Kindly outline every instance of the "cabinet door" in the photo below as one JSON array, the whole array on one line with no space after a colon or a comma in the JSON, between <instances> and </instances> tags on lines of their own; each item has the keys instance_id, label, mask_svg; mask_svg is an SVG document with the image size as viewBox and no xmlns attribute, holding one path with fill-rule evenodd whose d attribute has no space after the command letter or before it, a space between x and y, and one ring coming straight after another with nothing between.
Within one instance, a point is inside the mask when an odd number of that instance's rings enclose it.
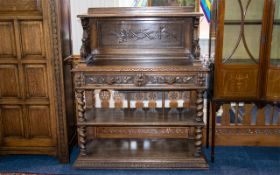
<instances>
[{"instance_id":1,"label":"cabinet door","mask_svg":"<svg viewBox=\"0 0 280 175\"><path fill-rule=\"evenodd\" d=\"M0 153L4 148L8 150L17 150L21 147L32 150L36 147L50 147L51 150L56 143L56 134L54 113L52 112L54 108L50 101L52 97L51 94L51 84L49 70L51 65L46 54L47 49L46 45L49 41L45 40L44 22L40 19L33 20L32 18L37 18L39 17L30 15L23 16L19 19L13 17L0 15L0 37L2 42L0 44L0 106ZM11 2L10 4L0 0L0 12L6 8L8 12L12 9L18 9L15 11L20 11L26 8L34 9L38 5L36 1L26 0L25 5L19 1Z\"/></svg>"},{"instance_id":2,"label":"cabinet door","mask_svg":"<svg viewBox=\"0 0 280 175\"><path fill-rule=\"evenodd\" d=\"M269 38L270 45L268 57L268 61L267 68L268 68L266 76L266 98L269 100L280 100L280 48L279 50L280 46L279 47L280 39L280 1L278 0L273 0L272 3L273 10L271 10L271 15L272 19L270 29L270 40Z\"/></svg>"},{"instance_id":3,"label":"cabinet door","mask_svg":"<svg viewBox=\"0 0 280 175\"><path fill-rule=\"evenodd\" d=\"M215 71L215 98L222 98L239 99L248 98L258 98L259 94L259 79L260 71L259 67L262 61L263 49L261 39L263 35L264 13L267 1L263 0L218 0L218 13L219 19L216 50Z\"/></svg>"}]
</instances>

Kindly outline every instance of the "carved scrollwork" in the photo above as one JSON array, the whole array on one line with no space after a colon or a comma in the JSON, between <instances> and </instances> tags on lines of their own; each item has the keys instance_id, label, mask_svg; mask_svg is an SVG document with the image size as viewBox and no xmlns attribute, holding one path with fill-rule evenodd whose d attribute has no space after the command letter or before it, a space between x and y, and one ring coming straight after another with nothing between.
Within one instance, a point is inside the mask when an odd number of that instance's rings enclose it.
<instances>
[{"instance_id":1,"label":"carved scrollwork","mask_svg":"<svg viewBox=\"0 0 280 175\"><path fill-rule=\"evenodd\" d=\"M90 30L89 19L90 18L81 18L81 21L83 30L82 45L80 51L81 58L85 60L86 64L93 64L95 60L95 56L96 54L94 50L91 54L91 50L89 46Z\"/></svg>"},{"instance_id":2,"label":"carved scrollwork","mask_svg":"<svg viewBox=\"0 0 280 175\"><path fill-rule=\"evenodd\" d=\"M128 40L133 40L137 41L145 39L153 40L172 39L177 40L178 37L177 37L176 33L169 31L169 30L166 26L162 25L163 26L160 26L158 30L143 29L134 31L135 30L127 29L120 29L120 31L119 32L111 31L110 34L117 37L118 41L120 44L123 43L128 42Z\"/></svg>"},{"instance_id":3,"label":"carved scrollwork","mask_svg":"<svg viewBox=\"0 0 280 175\"><path fill-rule=\"evenodd\" d=\"M144 86L147 82L147 78L145 74L141 73L137 74L134 78L134 82L135 86Z\"/></svg>"},{"instance_id":4,"label":"carved scrollwork","mask_svg":"<svg viewBox=\"0 0 280 175\"><path fill-rule=\"evenodd\" d=\"M205 74L203 73L199 73L198 76L198 85L201 86L205 86L206 81L205 78Z\"/></svg>"},{"instance_id":5,"label":"carved scrollwork","mask_svg":"<svg viewBox=\"0 0 280 175\"><path fill-rule=\"evenodd\" d=\"M74 77L75 88L76 87L80 87L84 85L85 85L85 81L84 77L82 73L76 73Z\"/></svg>"},{"instance_id":6,"label":"carved scrollwork","mask_svg":"<svg viewBox=\"0 0 280 175\"><path fill-rule=\"evenodd\" d=\"M86 84L105 84L109 85L118 84L123 84L127 85L129 84L133 84L136 86L143 86L147 84L167 84L171 85L176 84L195 84L198 76L196 75L146 75L142 73L138 73L140 74L132 75L107 75L106 77L101 75L85 75L85 80Z\"/></svg>"}]
</instances>

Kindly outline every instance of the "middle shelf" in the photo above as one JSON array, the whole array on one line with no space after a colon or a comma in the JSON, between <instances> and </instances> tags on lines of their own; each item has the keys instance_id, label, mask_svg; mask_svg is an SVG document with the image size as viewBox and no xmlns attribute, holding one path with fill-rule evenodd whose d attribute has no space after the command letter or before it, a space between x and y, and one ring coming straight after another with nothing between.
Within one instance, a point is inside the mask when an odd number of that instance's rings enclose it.
<instances>
[{"instance_id":1,"label":"middle shelf","mask_svg":"<svg viewBox=\"0 0 280 175\"><path fill-rule=\"evenodd\" d=\"M140 109L111 109L94 108L85 110L85 122L78 121L78 125L101 126L203 126L204 124L203 122L199 122L195 120L196 112L195 108L191 108L187 110L181 109L164 109L166 110L158 109L154 110L144 109L138 110Z\"/></svg>"}]
</instances>

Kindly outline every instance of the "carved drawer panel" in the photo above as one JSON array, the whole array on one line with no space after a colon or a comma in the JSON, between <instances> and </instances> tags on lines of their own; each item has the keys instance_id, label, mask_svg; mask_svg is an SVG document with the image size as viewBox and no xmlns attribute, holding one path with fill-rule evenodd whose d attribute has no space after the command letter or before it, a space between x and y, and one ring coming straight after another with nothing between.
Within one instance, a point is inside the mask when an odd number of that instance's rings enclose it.
<instances>
[{"instance_id":1,"label":"carved drawer panel","mask_svg":"<svg viewBox=\"0 0 280 175\"><path fill-rule=\"evenodd\" d=\"M188 138L192 136L193 132L191 128L187 127L181 127L183 128L175 127L97 127L96 130L96 137L99 138Z\"/></svg>"},{"instance_id":2,"label":"carved drawer panel","mask_svg":"<svg viewBox=\"0 0 280 175\"><path fill-rule=\"evenodd\" d=\"M228 97L237 98L242 97L252 98L257 97L258 93L257 94L258 84L258 70L256 69L240 69L236 70L232 69L233 70L220 70L221 74L219 77L220 80L217 80L217 82L221 82L219 85L218 91L216 91L218 97Z\"/></svg>"},{"instance_id":3,"label":"carved drawer panel","mask_svg":"<svg viewBox=\"0 0 280 175\"><path fill-rule=\"evenodd\" d=\"M143 87L159 87L171 85L186 87L204 87L205 83L205 74L201 73L186 73L170 74L148 73L144 73L140 72L136 73L127 73L111 73L106 75L102 74L94 74L90 73L82 74L77 73L75 79L76 87L85 86L91 86L89 87L96 86L96 87L103 86L119 86L136 87L134 88Z\"/></svg>"}]
</instances>

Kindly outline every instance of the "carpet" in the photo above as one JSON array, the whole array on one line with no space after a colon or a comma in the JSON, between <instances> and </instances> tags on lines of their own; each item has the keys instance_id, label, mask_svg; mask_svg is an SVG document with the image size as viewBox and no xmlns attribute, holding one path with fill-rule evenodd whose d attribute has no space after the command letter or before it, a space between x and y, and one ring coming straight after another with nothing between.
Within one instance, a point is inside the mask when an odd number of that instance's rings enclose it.
<instances>
[{"instance_id":1,"label":"carpet","mask_svg":"<svg viewBox=\"0 0 280 175\"><path fill-rule=\"evenodd\" d=\"M214 164L209 161L210 170L78 170L72 167L72 165L78 154L78 147L74 148L71 154L71 160L69 164L60 164L56 158L48 156L28 155L20 155L0 156L0 172L5 173L11 172L47 174L74 174L105 175L147 175L145 174L154 175L221 175L244 175L280 175L280 148L264 147L218 147L216 149L216 159ZM208 159L210 158L210 149L203 149Z\"/></svg>"}]
</instances>

